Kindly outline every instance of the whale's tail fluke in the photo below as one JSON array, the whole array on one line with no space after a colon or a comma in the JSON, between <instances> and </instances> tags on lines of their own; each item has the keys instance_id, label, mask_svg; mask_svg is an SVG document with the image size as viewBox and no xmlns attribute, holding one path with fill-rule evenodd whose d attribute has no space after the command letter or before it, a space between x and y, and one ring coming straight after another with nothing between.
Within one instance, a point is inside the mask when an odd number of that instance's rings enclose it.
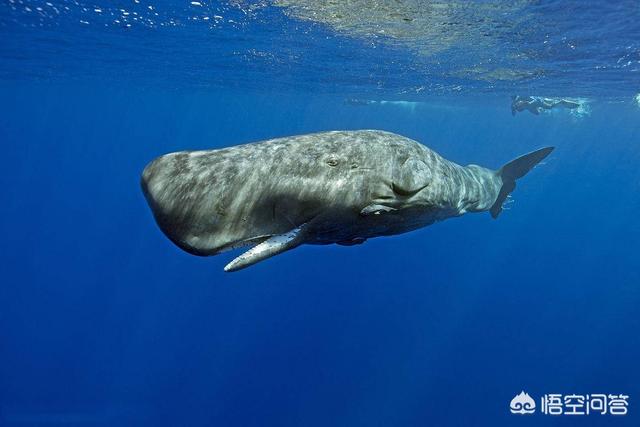
<instances>
[{"instance_id":1,"label":"whale's tail fluke","mask_svg":"<svg viewBox=\"0 0 640 427\"><path fill-rule=\"evenodd\" d=\"M545 147L517 158L506 164L496 172L502 178L502 186L495 202L490 209L490 213L495 220L501 212L503 204L511 192L515 189L517 180L525 175L536 165L550 154L554 147Z\"/></svg>"}]
</instances>

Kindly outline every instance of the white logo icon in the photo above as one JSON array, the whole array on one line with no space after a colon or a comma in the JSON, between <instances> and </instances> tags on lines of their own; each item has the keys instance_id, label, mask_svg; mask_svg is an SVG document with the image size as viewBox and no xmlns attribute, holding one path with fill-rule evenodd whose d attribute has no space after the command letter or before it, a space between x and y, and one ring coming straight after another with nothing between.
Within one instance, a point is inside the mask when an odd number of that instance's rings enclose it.
<instances>
[{"instance_id":1,"label":"white logo icon","mask_svg":"<svg viewBox=\"0 0 640 427\"><path fill-rule=\"evenodd\" d=\"M510 405L510 409L511 413L518 414L533 414L535 411L536 405L534 400L530 397L528 393L523 391L517 395L511 400Z\"/></svg>"}]
</instances>

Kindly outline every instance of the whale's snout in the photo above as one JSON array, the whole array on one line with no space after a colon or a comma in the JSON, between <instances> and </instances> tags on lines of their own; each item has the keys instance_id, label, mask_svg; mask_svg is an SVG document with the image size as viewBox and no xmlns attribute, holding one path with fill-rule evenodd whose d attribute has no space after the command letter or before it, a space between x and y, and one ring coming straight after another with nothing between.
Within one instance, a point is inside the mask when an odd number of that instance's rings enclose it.
<instances>
[{"instance_id":1,"label":"whale's snout","mask_svg":"<svg viewBox=\"0 0 640 427\"><path fill-rule=\"evenodd\" d=\"M168 154L159 157L150 162L144 169L141 175L141 179L140 184L143 192L153 210L156 204L160 203L162 199L166 197L172 178L176 175L175 168L174 154Z\"/></svg>"},{"instance_id":2,"label":"whale's snout","mask_svg":"<svg viewBox=\"0 0 640 427\"><path fill-rule=\"evenodd\" d=\"M207 196L211 188L199 181L199 175L193 172L188 153L180 152L163 155L155 159L146 166L141 175L140 185L146 200L158 225L164 234L174 243L182 249L192 254L203 256L215 253L221 245L219 241L217 223L218 217L213 214L215 207L211 203L212 199Z\"/></svg>"},{"instance_id":3,"label":"whale's snout","mask_svg":"<svg viewBox=\"0 0 640 427\"><path fill-rule=\"evenodd\" d=\"M149 183L154 175L155 175L155 160L146 165L141 175L140 185L145 192L147 191L149 187Z\"/></svg>"},{"instance_id":4,"label":"whale's snout","mask_svg":"<svg viewBox=\"0 0 640 427\"><path fill-rule=\"evenodd\" d=\"M148 164L144 169L141 175L140 186L147 202L158 222L163 223L165 218L170 215L173 208L173 201L171 197L171 172L172 168L170 155L166 155L157 158Z\"/></svg>"},{"instance_id":5,"label":"whale's snout","mask_svg":"<svg viewBox=\"0 0 640 427\"><path fill-rule=\"evenodd\" d=\"M154 181L156 181L160 173L162 156L147 164L141 175L140 185L146 197L149 197L150 191L153 187Z\"/></svg>"}]
</instances>

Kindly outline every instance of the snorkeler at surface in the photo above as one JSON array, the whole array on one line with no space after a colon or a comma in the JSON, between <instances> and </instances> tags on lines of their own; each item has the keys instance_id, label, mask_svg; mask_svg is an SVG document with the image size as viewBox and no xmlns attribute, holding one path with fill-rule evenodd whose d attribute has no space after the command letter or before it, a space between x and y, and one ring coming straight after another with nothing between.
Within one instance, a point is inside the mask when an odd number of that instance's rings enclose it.
<instances>
[{"instance_id":1,"label":"snorkeler at surface","mask_svg":"<svg viewBox=\"0 0 640 427\"><path fill-rule=\"evenodd\" d=\"M581 104L577 102L565 99L547 98L532 96L512 96L512 102L511 107L512 115L527 110L533 114L538 115L546 110L550 110L557 107L564 107L570 109L580 108Z\"/></svg>"}]
</instances>

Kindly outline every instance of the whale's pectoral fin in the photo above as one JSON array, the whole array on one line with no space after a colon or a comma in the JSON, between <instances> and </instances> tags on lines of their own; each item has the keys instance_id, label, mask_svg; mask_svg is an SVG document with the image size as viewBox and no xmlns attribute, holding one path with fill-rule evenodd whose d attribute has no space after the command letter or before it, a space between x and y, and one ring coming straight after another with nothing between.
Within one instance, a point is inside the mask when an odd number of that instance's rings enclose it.
<instances>
[{"instance_id":1,"label":"whale's pectoral fin","mask_svg":"<svg viewBox=\"0 0 640 427\"><path fill-rule=\"evenodd\" d=\"M377 204L372 204L367 206L360 211L360 215L364 216L373 215L378 215L398 210L396 209L388 206Z\"/></svg>"},{"instance_id":2,"label":"whale's pectoral fin","mask_svg":"<svg viewBox=\"0 0 640 427\"><path fill-rule=\"evenodd\" d=\"M231 272L245 268L258 262L296 247L303 243L304 225L285 233L273 236L255 246L236 258L224 267L224 271Z\"/></svg>"}]
</instances>

